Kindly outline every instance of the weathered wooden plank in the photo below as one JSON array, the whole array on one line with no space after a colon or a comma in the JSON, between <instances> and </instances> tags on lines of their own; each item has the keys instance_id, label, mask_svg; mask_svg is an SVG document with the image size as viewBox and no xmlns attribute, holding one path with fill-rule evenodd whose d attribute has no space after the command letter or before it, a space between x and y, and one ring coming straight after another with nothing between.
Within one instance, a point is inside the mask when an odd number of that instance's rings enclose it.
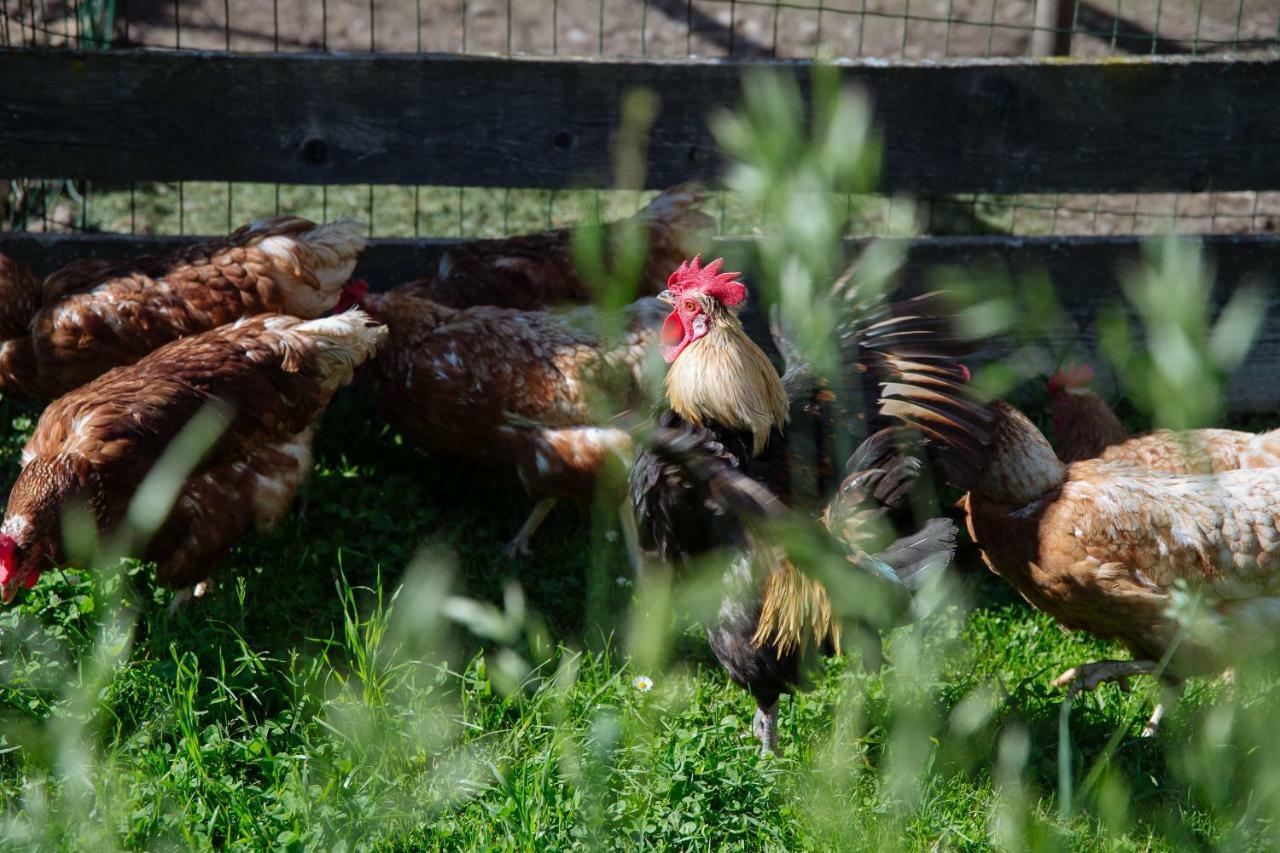
<instances>
[{"instance_id":1,"label":"weathered wooden plank","mask_svg":"<svg viewBox=\"0 0 1280 853\"><path fill-rule=\"evenodd\" d=\"M660 188L690 177L714 178L722 167L706 124L709 115L738 101L743 70L765 66L808 80L809 63L769 61L599 61L436 56L241 55L176 52L0 51L0 175L130 181L199 179L301 183L374 183L551 188L612 185L611 140L620 123L623 92L645 86L662 98L648 153L647 186ZM929 63L840 62L841 74L871 91L885 139L884 190L929 193L1127 192L1280 189L1280 113L1274 106L1280 86L1280 61L1150 57L1094 63L1027 59Z\"/></svg>"},{"instance_id":2,"label":"weathered wooden plank","mask_svg":"<svg viewBox=\"0 0 1280 853\"><path fill-rule=\"evenodd\" d=\"M911 243L901 286L911 292L937 286L937 273L944 268L964 269L968 274L1000 276L1016 285L1030 277L1047 274L1074 325L1045 342L1057 352L1065 353L1073 341L1083 354L1096 352L1095 318L1100 308L1119 297L1119 272L1139 261L1142 240L1131 237L1047 237L1037 238L955 237L923 239ZM1247 361L1234 375L1231 387L1231 405L1240 412L1280 412L1280 384L1275 378L1280 366L1280 288L1280 238L1270 236L1206 237L1205 248L1215 274L1215 294L1219 302L1246 280L1272 284L1267 321ZM0 232L0 251L10 253L44 275L64 263L83 257L126 257L174 248L196 238L136 237L125 235L46 235ZM356 272L378 290L430 273L444 250L459 241L452 239L429 240L374 240L361 258ZM730 239L717 241L716 251L749 269L750 241ZM1001 357L1010 351L998 342L986 351L985 356ZM849 241L850 253L856 251L861 241Z\"/></svg>"}]
</instances>

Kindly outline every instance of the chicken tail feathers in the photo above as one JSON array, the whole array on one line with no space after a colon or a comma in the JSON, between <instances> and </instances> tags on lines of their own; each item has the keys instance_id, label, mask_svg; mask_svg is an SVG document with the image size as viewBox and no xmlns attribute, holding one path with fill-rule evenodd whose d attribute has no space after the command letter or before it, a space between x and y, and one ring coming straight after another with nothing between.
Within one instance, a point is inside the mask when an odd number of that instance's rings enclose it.
<instances>
[{"instance_id":1,"label":"chicken tail feathers","mask_svg":"<svg viewBox=\"0 0 1280 853\"><path fill-rule=\"evenodd\" d=\"M30 396L46 396L40 392L37 379L38 369L32 339L26 336L0 342L0 391L15 392Z\"/></svg>"},{"instance_id":2,"label":"chicken tail feathers","mask_svg":"<svg viewBox=\"0 0 1280 853\"><path fill-rule=\"evenodd\" d=\"M237 232L236 238L249 242L256 242L257 248L269 255L288 280L298 282L315 291L332 307L354 271L357 257L366 246L361 224L352 219L344 218L318 225L308 220L292 217L278 217L253 223L243 233Z\"/></svg>"},{"instance_id":3,"label":"chicken tail feathers","mask_svg":"<svg viewBox=\"0 0 1280 853\"><path fill-rule=\"evenodd\" d=\"M0 254L0 341L27 336L30 332L31 325L42 304L42 286L40 281L27 267L4 254Z\"/></svg>"},{"instance_id":4,"label":"chicken tail feathers","mask_svg":"<svg viewBox=\"0 0 1280 853\"><path fill-rule=\"evenodd\" d=\"M954 485L967 490L973 488L987 460L994 437L994 413L982 403L967 382L967 373L958 364L886 352L881 359L889 378L882 386L879 404L881 414L913 428L939 444L943 451L941 457L949 479Z\"/></svg>"},{"instance_id":5,"label":"chicken tail feathers","mask_svg":"<svg viewBox=\"0 0 1280 853\"><path fill-rule=\"evenodd\" d=\"M679 465L707 485L713 499L726 513L738 515L751 526L763 526L764 537L748 537L758 555L768 554L773 544L782 548L762 588L762 609L752 641L758 646L769 644L781 654L813 645L824 649L839 648L842 620L850 620L875 630L898 624L911 608L909 590L897 569L866 553L854 553L837 537L784 506L766 487L743 474L720 457L718 444L707 435L658 429L642 439L655 455ZM893 556L908 577L915 577L919 569L905 541ZM928 548L920 542L918 554Z\"/></svg>"}]
</instances>

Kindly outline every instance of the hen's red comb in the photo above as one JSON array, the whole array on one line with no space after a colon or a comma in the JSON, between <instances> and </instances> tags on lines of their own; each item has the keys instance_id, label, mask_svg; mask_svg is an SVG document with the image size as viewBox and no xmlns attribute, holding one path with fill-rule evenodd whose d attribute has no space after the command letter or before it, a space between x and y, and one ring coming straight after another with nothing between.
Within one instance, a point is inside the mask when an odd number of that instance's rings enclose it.
<instances>
[{"instance_id":1,"label":"hen's red comb","mask_svg":"<svg viewBox=\"0 0 1280 853\"><path fill-rule=\"evenodd\" d=\"M335 314L343 313L351 308L361 306L369 291L369 284L363 279L354 278L347 281L342 288L338 302L330 313Z\"/></svg>"},{"instance_id":2,"label":"hen's red comb","mask_svg":"<svg viewBox=\"0 0 1280 853\"><path fill-rule=\"evenodd\" d=\"M1068 364L1056 372L1048 381L1048 387L1051 393L1056 393L1063 390L1085 387L1094 379L1095 374L1093 368L1087 364Z\"/></svg>"},{"instance_id":3,"label":"hen's red comb","mask_svg":"<svg viewBox=\"0 0 1280 853\"><path fill-rule=\"evenodd\" d=\"M11 581L16 571L14 559L16 548L16 542L8 536L0 535L0 585Z\"/></svg>"},{"instance_id":4,"label":"hen's red comb","mask_svg":"<svg viewBox=\"0 0 1280 853\"><path fill-rule=\"evenodd\" d=\"M738 272L720 273L724 261L721 257L702 267L700 256L696 256L691 260L685 262L668 278L668 289L677 295L692 292L704 293L718 300L728 307L744 301L747 292L744 284L737 280Z\"/></svg>"}]
</instances>

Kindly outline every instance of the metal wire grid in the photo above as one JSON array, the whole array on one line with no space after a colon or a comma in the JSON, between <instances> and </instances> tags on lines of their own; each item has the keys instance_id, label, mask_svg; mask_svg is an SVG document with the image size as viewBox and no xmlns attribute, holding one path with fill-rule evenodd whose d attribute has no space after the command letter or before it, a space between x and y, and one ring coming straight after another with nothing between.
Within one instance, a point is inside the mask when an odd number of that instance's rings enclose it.
<instances>
[{"instance_id":1,"label":"metal wire grid","mask_svg":"<svg viewBox=\"0 0 1280 853\"><path fill-rule=\"evenodd\" d=\"M1006 56L1068 52L1075 55L1232 53L1280 46L1280 6L1273 0L518 0L134 0L0 0L0 42L7 46L135 47L249 51L433 51L552 55L669 56L890 57L921 58Z\"/></svg>"},{"instance_id":2,"label":"metal wire grid","mask_svg":"<svg viewBox=\"0 0 1280 853\"><path fill-rule=\"evenodd\" d=\"M1269 0L887 0L418 0L0 0L0 43L12 47L185 48L231 51L292 51L451 52L612 56L947 57L1010 56L1058 52L1087 57L1139 53L1241 53L1280 46L1280 4ZM621 216L646 200L636 193L531 191L449 187L315 187L195 182L107 187L64 181L14 180L0 203L0 228L36 231L88 230L133 233L213 234L251 219L285 210L324 219L342 212L364 217L374 236L489 236L568 224L590 208ZM1280 192L1139 195L967 196L921 199L917 227L931 234L954 234L1257 233L1280 228ZM850 235L889 233L891 199L878 199L849 222ZM723 193L717 202L722 233L752 233L761 223Z\"/></svg>"}]
</instances>

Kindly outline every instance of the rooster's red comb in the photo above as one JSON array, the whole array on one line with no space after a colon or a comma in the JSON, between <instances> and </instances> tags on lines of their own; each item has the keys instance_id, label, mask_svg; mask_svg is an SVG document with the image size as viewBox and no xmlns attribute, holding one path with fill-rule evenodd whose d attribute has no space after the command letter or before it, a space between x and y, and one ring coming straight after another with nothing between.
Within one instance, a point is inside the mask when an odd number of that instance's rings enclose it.
<instances>
[{"instance_id":1,"label":"rooster's red comb","mask_svg":"<svg viewBox=\"0 0 1280 853\"><path fill-rule=\"evenodd\" d=\"M739 272L720 272L725 260L718 258L703 267L699 255L691 260L684 262L668 279L668 289L677 295L692 292L704 293L718 300L726 306L731 306L742 302L746 297L746 286L738 280Z\"/></svg>"}]
</instances>

